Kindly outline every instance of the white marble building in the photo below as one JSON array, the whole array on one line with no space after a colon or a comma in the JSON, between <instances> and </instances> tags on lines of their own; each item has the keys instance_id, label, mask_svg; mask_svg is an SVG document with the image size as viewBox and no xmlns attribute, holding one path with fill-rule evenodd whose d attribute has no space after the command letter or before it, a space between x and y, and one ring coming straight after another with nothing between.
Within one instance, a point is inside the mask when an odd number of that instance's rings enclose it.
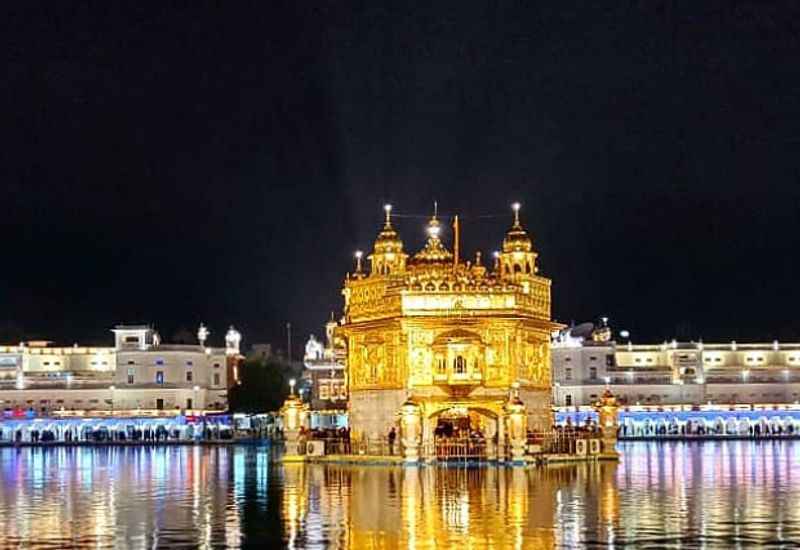
<instances>
[{"instance_id":1,"label":"white marble building","mask_svg":"<svg viewBox=\"0 0 800 550\"><path fill-rule=\"evenodd\" d=\"M659 344L645 344L619 343L606 338L570 338L562 335L554 340L551 353L554 406L589 405L598 399L607 384L622 403L630 405L689 404L767 404L794 403L800 400L800 343L740 343L666 342Z\"/></svg>"},{"instance_id":2,"label":"white marble building","mask_svg":"<svg viewBox=\"0 0 800 550\"><path fill-rule=\"evenodd\" d=\"M201 324L196 345L165 345L151 326L120 326L114 328L115 341L113 347L56 347L47 342L24 342L17 345L0 346L0 410L13 414L30 410L40 414L75 411L93 411L114 412L136 410L227 410L227 390L238 379L240 335L232 326L226 334L226 348L215 348L204 345L210 332Z\"/></svg>"}]
</instances>

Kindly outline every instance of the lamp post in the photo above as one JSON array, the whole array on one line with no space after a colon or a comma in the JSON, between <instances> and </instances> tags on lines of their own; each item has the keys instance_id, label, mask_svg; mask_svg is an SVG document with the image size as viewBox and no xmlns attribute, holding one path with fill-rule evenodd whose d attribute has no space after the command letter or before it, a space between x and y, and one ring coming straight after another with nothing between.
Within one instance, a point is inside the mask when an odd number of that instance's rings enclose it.
<instances>
[{"instance_id":1,"label":"lamp post","mask_svg":"<svg viewBox=\"0 0 800 550\"><path fill-rule=\"evenodd\" d=\"M198 407L197 396L199 389L200 389L198 385L194 385L193 388L193 398L192 405L193 405L192 409L197 409Z\"/></svg>"}]
</instances>

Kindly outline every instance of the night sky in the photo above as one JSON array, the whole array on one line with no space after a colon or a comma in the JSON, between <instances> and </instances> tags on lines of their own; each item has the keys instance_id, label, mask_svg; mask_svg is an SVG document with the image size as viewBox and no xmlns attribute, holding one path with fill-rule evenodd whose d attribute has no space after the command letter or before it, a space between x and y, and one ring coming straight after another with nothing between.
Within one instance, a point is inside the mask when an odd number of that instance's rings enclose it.
<instances>
[{"instance_id":1,"label":"night sky","mask_svg":"<svg viewBox=\"0 0 800 550\"><path fill-rule=\"evenodd\" d=\"M320 334L331 310L341 313L340 285L357 247L369 251L382 221L382 203L393 202L407 250L415 252L423 243L425 219L437 199L442 213L463 215L463 255L496 250L511 221L509 203L518 200L540 256L541 273L553 279L553 313L560 322L591 320L605 314L640 343L670 338L715 340L800 339L800 258L800 13L795 2L553 2L419 4L337 1L228 3L171 8L160 2L118 3L4 2L0 16L1 75L0 224L4 263L0 285L0 335L110 344L110 327L119 322L155 323L167 341L181 326L193 331L205 321L217 343L231 322L244 333L246 342L285 343L285 322L294 324L296 354L311 331Z\"/></svg>"}]
</instances>

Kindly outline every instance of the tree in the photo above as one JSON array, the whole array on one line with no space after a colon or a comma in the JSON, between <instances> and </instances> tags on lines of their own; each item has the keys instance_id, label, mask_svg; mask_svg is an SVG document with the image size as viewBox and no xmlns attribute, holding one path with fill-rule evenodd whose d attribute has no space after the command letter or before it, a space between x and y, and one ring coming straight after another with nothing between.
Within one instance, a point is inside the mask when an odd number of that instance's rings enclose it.
<instances>
[{"instance_id":1,"label":"tree","mask_svg":"<svg viewBox=\"0 0 800 550\"><path fill-rule=\"evenodd\" d=\"M294 378L299 378L298 368L290 365L286 362L275 357L265 359L256 357L245 361L240 369L241 384L234 386L229 392L229 400L231 412L261 413L278 411L289 394L289 379Z\"/></svg>"}]
</instances>

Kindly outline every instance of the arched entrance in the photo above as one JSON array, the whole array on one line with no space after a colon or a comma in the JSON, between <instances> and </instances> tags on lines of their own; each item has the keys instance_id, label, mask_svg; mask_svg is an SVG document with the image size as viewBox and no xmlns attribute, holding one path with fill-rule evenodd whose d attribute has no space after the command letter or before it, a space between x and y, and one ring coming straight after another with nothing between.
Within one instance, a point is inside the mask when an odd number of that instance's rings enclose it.
<instances>
[{"instance_id":1,"label":"arched entrance","mask_svg":"<svg viewBox=\"0 0 800 550\"><path fill-rule=\"evenodd\" d=\"M438 408L429 415L426 422L429 432L429 439L432 443L432 448L429 452L431 457L438 460L447 461L493 460L496 456L498 433L498 416L496 412L483 408L460 405L446 405Z\"/></svg>"}]
</instances>

